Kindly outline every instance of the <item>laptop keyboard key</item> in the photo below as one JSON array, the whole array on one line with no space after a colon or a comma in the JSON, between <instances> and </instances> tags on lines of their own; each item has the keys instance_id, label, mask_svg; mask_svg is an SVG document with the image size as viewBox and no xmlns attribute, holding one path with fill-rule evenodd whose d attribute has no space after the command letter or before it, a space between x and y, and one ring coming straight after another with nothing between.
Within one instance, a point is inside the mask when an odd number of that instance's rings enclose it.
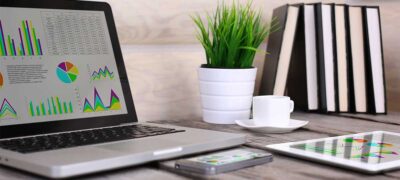
<instances>
[{"instance_id":1,"label":"laptop keyboard key","mask_svg":"<svg viewBox=\"0 0 400 180\"><path fill-rule=\"evenodd\" d=\"M132 139L174 133L184 132L184 130L179 130L167 128L163 128L154 126L142 125L128 125L126 126L122 126L99 129L81 131L61 133L60 134L46 135L0 141L0 148L18 152L23 153L29 153L52 150L88 145L110 142L115 141Z\"/></svg>"}]
</instances>

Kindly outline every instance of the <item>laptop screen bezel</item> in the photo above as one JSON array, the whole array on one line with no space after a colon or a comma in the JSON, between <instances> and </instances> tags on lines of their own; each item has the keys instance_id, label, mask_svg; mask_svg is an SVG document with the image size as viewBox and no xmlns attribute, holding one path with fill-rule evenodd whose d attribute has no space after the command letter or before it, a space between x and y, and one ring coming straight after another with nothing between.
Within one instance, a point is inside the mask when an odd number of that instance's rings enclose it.
<instances>
[{"instance_id":1,"label":"laptop screen bezel","mask_svg":"<svg viewBox=\"0 0 400 180\"><path fill-rule=\"evenodd\" d=\"M111 40L118 71L127 109L127 114L88 118L83 118L36 123L2 126L0 128L0 139L34 135L70 131L104 127L136 122L138 121L135 110L132 96L128 79L120 46L112 12L110 5L104 2L75 1L57 0L7 0L3 1L0 1L0 7L34 8L53 9L76 10L102 11L104 12Z\"/></svg>"}]
</instances>

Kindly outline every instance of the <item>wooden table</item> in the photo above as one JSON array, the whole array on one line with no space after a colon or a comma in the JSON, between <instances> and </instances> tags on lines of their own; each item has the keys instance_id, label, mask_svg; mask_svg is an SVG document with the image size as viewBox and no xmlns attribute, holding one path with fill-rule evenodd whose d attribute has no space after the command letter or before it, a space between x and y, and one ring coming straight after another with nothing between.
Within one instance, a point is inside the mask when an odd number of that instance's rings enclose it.
<instances>
[{"instance_id":1,"label":"wooden table","mask_svg":"<svg viewBox=\"0 0 400 180\"><path fill-rule=\"evenodd\" d=\"M244 169L233 172L212 176L206 176L178 171L173 168L175 160L171 160L157 163L152 163L141 166L133 167L81 177L79 179L131 179L135 178L140 179L181 179L194 178L217 179L303 179L400 179L400 170L376 175L368 175L330 166L284 156L278 154L274 154L274 161L271 163ZM260 149L265 149L264 146L269 144L280 143L326 137L379 130L391 131L400 133L400 113L391 113L377 116L369 115L339 114L327 115L299 112L295 112L291 117L295 119L311 121L307 126L291 133L283 134L268 134L249 131L235 125L214 125L205 123L199 119L189 120L174 120L156 121L153 123L167 124L221 131L235 133L247 134L247 142L244 146ZM40 179L41 177L36 176L5 167L0 167L0 179Z\"/></svg>"}]
</instances>

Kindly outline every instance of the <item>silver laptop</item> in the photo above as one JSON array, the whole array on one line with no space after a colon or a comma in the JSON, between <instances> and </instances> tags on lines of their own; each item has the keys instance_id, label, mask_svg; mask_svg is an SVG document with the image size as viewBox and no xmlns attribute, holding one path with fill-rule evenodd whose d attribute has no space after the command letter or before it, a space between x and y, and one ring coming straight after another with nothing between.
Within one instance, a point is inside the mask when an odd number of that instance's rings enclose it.
<instances>
[{"instance_id":1,"label":"silver laptop","mask_svg":"<svg viewBox=\"0 0 400 180\"><path fill-rule=\"evenodd\" d=\"M246 141L243 135L233 134L188 128L144 123L137 123L137 118L110 6L106 3L92 2L41 0L1 0L0 5L0 164L27 171L50 178L61 178L70 177L123 167L195 153L230 147L242 144Z\"/></svg>"}]
</instances>

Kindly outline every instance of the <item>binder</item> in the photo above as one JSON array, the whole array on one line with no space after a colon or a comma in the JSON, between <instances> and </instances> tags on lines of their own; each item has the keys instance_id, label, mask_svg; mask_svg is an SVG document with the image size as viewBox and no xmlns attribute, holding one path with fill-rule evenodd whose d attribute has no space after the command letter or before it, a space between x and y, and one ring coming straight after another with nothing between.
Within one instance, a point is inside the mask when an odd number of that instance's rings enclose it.
<instances>
[{"instance_id":1,"label":"binder","mask_svg":"<svg viewBox=\"0 0 400 180\"><path fill-rule=\"evenodd\" d=\"M375 6L351 6L344 4L329 4L317 3L315 4L300 4L286 5L274 10L274 16L278 18L281 24L281 30L270 38L267 50L271 55L267 56L261 87L261 94L272 95L282 95L286 92L295 103L296 109L326 113L337 112L348 112L378 114L387 114L387 100L381 25L379 7ZM290 16L289 9L298 7L298 14ZM288 26L292 30L291 34L286 33Z\"/></svg>"},{"instance_id":2,"label":"binder","mask_svg":"<svg viewBox=\"0 0 400 180\"><path fill-rule=\"evenodd\" d=\"M368 112L375 114L386 114L387 110L386 91L385 87L384 62L383 50L382 41L382 35L380 19L380 14L379 7L363 7L363 21L365 36L365 48L367 77L368 101Z\"/></svg>"},{"instance_id":3,"label":"binder","mask_svg":"<svg viewBox=\"0 0 400 180\"><path fill-rule=\"evenodd\" d=\"M299 9L298 7L289 5L285 5L278 8L273 11L273 17L277 18L281 28L276 32L272 33L268 40L267 51L271 53L266 55L266 61L264 67L264 72L262 78L262 83L260 89L260 94L265 95L284 95L286 87L287 79L292 51L297 24Z\"/></svg>"},{"instance_id":4,"label":"binder","mask_svg":"<svg viewBox=\"0 0 400 180\"><path fill-rule=\"evenodd\" d=\"M288 94L295 103L296 108L299 109L309 111L315 111L319 109L318 96L318 85L317 56L316 28L315 15L315 4L306 4L301 6L298 24L291 62L289 73L290 73L288 83Z\"/></svg>"},{"instance_id":5,"label":"binder","mask_svg":"<svg viewBox=\"0 0 400 180\"><path fill-rule=\"evenodd\" d=\"M337 106L338 112L349 112L351 109L350 91L349 90L351 85L349 78L351 75L349 69L349 62L350 50L349 46L350 46L348 39L349 34L348 33L348 14L346 5L336 4L334 7L335 33L336 57L337 81L337 90L336 88L337 96Z\"/></svg>"},{"instance_id":6,"label":"binder","mask_svg":"<svg viewBox=\"0 0 400 180\"><path fill-rule=\"evenodd\" d=\"M316 5L316 11L317 33L318 50L319 84L319 96L320 110L323 112L337 112L337 99L336 92L337 86L336 75L336 71L335 40L334 42L335 36L333 5L331 4L323 4L321 3Z\"/></svg>"},{"instance_id":7,"label":"binder","mask_svg":"<svg viewBox=\"0 0 400 180\"><path fill-rule=\"evenodd\" d=\"M363 113L367 113L367 89L365 61L365 45L363 21L362 11L362 7L356 6L349 6L348 9L349 33L349 38L351 51L350 62L350 74L351 72L350 80L352 85L351 90L351 95L353 103L354 103L353 112Z\"/></svg>"}]
</instances>

